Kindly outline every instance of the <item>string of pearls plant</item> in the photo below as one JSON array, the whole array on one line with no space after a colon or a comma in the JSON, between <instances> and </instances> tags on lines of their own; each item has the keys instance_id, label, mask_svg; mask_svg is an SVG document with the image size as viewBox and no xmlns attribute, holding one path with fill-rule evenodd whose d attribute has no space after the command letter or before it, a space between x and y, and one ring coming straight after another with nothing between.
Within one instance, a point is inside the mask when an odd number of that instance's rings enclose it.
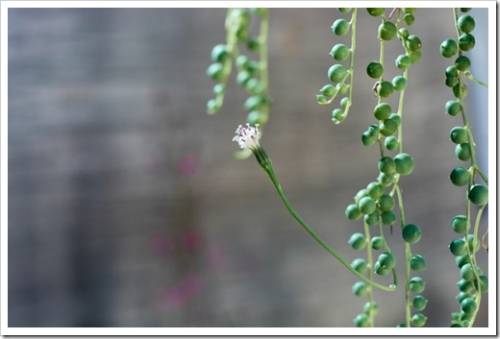
<instances>
[{"instance_id":1,"label":"string of pearls plant","mask_svg":"<svg viewBox=\"0 0 500 339\"><path fill-rule=\"evenodd\" d=\"M410 34L405 25L410 26L415 20L413 8L395 9L388 14L384 8L367 8L369 16L381 17L381 22L378 28L378 39L380 46L379 59L369 63L366 68L367 75L376 81L373 87L377 101L372 113L377 123L370 125L361 137L362 144L366 146L378 144L380 155L378 166L379 173L378 177L355 195L353 203L348 205L345 212L347 219L358 220L362 217L364 232L353 233L348 242L355 250L366 249L366 259L358 258L351 263L354 268L372 278L374 273L383 276L392 272L393 280L398 281L395 269L396 259L384 235L384 225L391 226L396 222L397 217L394 211L396 197L398 204L402 236L405 243L405 322L400 326L424 326L427 318L421 312L427 304L427 299L420 294L425 286L423 279L417 276L411 277L411 271L422 271L425 267L425 258L421 255L412 255L411 245L417 243L421 237L421 230L416 224L406 224L404 206L400 181L400 177L412 174L414 167L414 159L408 154L403 152L403 129L402 120L405 89L407 85L409 68L420 60L422 44L418 36ZM356 296L368 296L368 302L364 304L363 312L357 315L353 321L356 326L373 326L378 307L373 298L373 291L361 281L354 283L352 290ZM390 80L384 78L384 44L398 37L405 52L395 60L395 66L404 72ZM344 19L337 19L331 28L335 35L340 36L347 30L338 28L344 25ZM399 92L398 110L394 113L391 106L387 101L397 92ZM328 71L329 80L336 81L335 71L343 68L334 64ZM374 264L372 250L381 251ZM337 114L332 113L334 123L338 123ZM398 152L393 157L385 152ZM377 236L371 237L371 233L379 232ZM412 308L416 309L418 313L412 314ZM346 74L353 74L352 70L348 70ZM335 60L339 59L332 53ZM350 24L355 24L355 18ZM350 89L352 92L352 79Z\"/></svg>"},{"instance_id":2,"label":"string of pearls plant","mask_svg":"<svg viewBox=\"0 0 500 339\"><path fill-rule=\"evenodd\" d=\"M460 272L460 279L457 284L459 291L457 298L461 311L452 313L451 327L470 327L474 324L481 301L481 294L487 292L488 279L477 264L476 254L480 250L479 229L483 213L488 203L488 179L477 163L476 154L476 145L471 127L465 109L465 100L468 91L466 83L467 79L484 86L484 83L474 78L471 72L471 60L463 54L473 49L475 45L475 39L472 33L475 27L475 19L467 13L471 9L465 8L459 9L453 9L453 21L456 28L457 37L444 40L440 47L441 55L446 58L456 58L453 65L448 66L445 71L446 86L450 87L455 98L446 102L445 109L451 117L462 116L462 126L453 127L450 133L450 140L456 145L455 154L458 160L467 163L468 167L457 166L451 171L450 180L454 185L465 188L466 205L465 214L456 215L451 222L451 229L462 237L452 241L449 247L451 252L456 258L456 262ZM473 222L472 205L477 206L475 222Z\"/></svg>"},{"instance_id":3,"label":"string of pearls plant","mask_svg":"<svg viewBox=\"0 0 500 339\"><path fill-rule=\"evenodd\" d=\"M262 126L268 122L271 100L268 91L268 57L267 44L269 21L269 10L264 8L254 9L239 9L228 9L225 22L226 30L226 42L215 46L211 53L212 64L207 68L207 74L215 83L213 89L214 97L207 102L207 114L214 114L220 111L223 105L226 87L234 64L238 71L236 81L249 94L243 106L247 112L247 120L249 124ZM260 33L256 38L251 36L251 27L253 21L259 23ZM236 155L240 158L246 158L251 155L251 151L244 149Z\"/></svg>"},{"instance_id":4,"label":"string of pearls plant","mask_svg":"<svg viewBox=\"0 0 500 339\"><path fill-rule=\"evenodd\" d=\"M222 109L226 87L234 64L237 69L236 81L249 95L243 106L247 112L247 123L236 128L234 140L241 149L238 157L245 158L253 154L261 167L267 175L286 209L302 228L326 251L358 279L352 286L353 295L366 298L362 312L354 317L353 324L359 327L375 326L375 320L379 307L374 295L374 289L392 293L398 288L397 259L385 235L385 228L389 228L392 234L394 224L399 221L401 237L404 243L404 281L403 286L404 320L398 327L424 327L428 319L423 313L428 301L424 295L425 281L415 273L426 269L425 256L413 252L422 235L421 227L406 221L402 178L411 174L415 168L414 158L404 150L403 126L404 100L411 67L420 61L422 54L422 40L408 28L415 22L415 8L366 8L367 15L380 19L377 34L379 45L379 57L366 65L366 75L374 80L373 93L376 99L372 113L375 120L361 135L361 141L364 146L378 145L379 160L377 165L378 176L356 193L352 202L346 207L345 216L351 221L362 220L362 229L352 234L347 243L356 251L365 251L366 257L359 256L350 263L309 225L292 206L281 185L271 159L261 145L261 128L268 121L271 104L268 85L267 39L270 13L267 9L229 9L226 18L226 42L214 47L211 54L212 62L206 73L214 80L214 97L207 102L207 110L210 115ZM470 60L462 54L474 47L474 38L470 33L474 28L474 19L468 15L459 16L454 8L453 12L458 38L446 40L441 46L441 54L448 58L458 55L455 64L446 69L446 85L451 87L456 98L446 103L446 110L452 117L461 114L464 126L453 128L450 137L457 144L456 153L459 160L471 162L469 168L457 167L450 174L451 181L458 186L465 186L467 199L466 214L456 216L452 222L452 228L463 237L452 242L450 249L457 259L461 274L459 300L461 312L452 313L452 326L472 326L481 300L481 292L486 291L487 279L477 265L476 253L479 248L478 229L488 196L487 178L476 163L474 138L464 108L464 99L467 93L465 79L484 85L481 81L475 79L470 71ZM356 27L360 8L339 8L340 15L351 17L336 19L330 28L335 37L350 41L350 47L346 45L347 41L339 41L331 48L330 55L335 62L327 71L329 82L322 87L316 97L317 104L330 105L340 96L338 106L331 111L331 120L337 125L346 120L353 103L353 97L356 44ZM403 52L393 63L400 73L391 79L387 78L384 49L386 44L395 40L400 42ZM251 22L259 22L259 36L251 37ZM471 204L479 205L475 221L472 225ZM376 282L376 276L386 279L390 275L391 282L386 284ZM257 53L256 61L247 54ZM391 101L397 106L397 110L392 110ZM476 183L480 177L484 184Z\"/></svg>"},{"instance_id":5,"label":"string of pearls plant","mask_svg":"<svg viewBox=\"0 0 500 339\"><path fill-rule=\"evenodd\" d=\"M349 94L341 98L339 102L341 108L336 108L332 110L331 117L332 121L336 124L340 124L347 116L352 103L353 88L354 82L355 53L356 45L356 23L358 8L339 8L340 13L352 13L350 21L343 19L338 19L332 24L331 29L334 34L338 36L345 36L351 31L351 37L350 48L342 43L338 43L331 48L330 55L333 59L339 62L349 60L348 68L341 64L335 64L330 67L328 71L328 78L335 86L330 83L323 86L316 97L317 103L321 105L327 105L333 102L338 94L344 95Z\"/></svg>"},{"instance_id":6,"label":"string of pearls plant","mask_svg":"<svg viewBox=\"0 0 500 339\"><path fill-rule=\"evenodd\" d=\"M349 271L358 277L368 285L387 291L395 291L396 286L392 284L388 286L383 285L374 281L352 268L346 259L340 255L333 247L329 245L307 224L293 208L280 184L270 159L260 144L261 134L260 130L261 124L266 123L269 112L269 96L267 82L267 47L263 46L267 43L268 9L229 9L226 20L227 41L225 45L218 45L213 48L211 55L213 63L209 67L206 74L217 83L214 87L215 98L208 101L208 114L216 113L222 107L224 91L230 74L233 59L240 68L236 81L245 88L251 95L246 101L244 107L249 111L246 124L238 126L233 141L237 142L244 154L254 154L258 162L267 174L285 206L292 216L316 242L335 258ZM238 50L238 44L243 43L249 44L250 39L248 34L251 20L254 15L261 16L261 34L258 43L261 52L259 62L250 68L241 66L242 57L251 64L253 63ZM248 84L252 79L256 79L256 83L259 88L258 92L248 89ZM255 112L267 117L262 120L252 118ZM242 76L247 71L251 78L246 81L241 81ZM249 102L258 101L259 105L248 105ZM223 51L224 58L220 58L220 51ZM222 91L215 90L222 85ZM214 73L214 68L220 71Z\"/></svg>"}]
</instances>

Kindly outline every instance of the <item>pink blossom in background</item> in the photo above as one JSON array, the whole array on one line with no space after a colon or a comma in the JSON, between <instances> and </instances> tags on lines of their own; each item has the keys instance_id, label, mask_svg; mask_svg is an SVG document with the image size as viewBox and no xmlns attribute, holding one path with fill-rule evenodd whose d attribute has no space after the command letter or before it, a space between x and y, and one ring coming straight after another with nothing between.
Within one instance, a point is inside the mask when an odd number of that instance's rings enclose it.
<instances>
[{"instance_id":1,"label":"pink blossom in background","mask_svg":"<svg viewBox=\"0 0 500 339\"><path fill-rule=\"evenodd\" d=\"M163 293L162 299L167 306L172 306L178 308L183 307L199 293L202 287L202 282L200 277L198 273L190 273L179 282L173 286L167 287Z\"/></svg>"},{"instance_id":2,"label":"pink blossom in background","mask_svg":"<svg viewBox=\"0 0 500 339\"><path fill-rule=\"evenodd\" d=\"M188 251L193 251L199 248L201 244L202 241L200 233L194 230L186 230L181 236L181 243L184 249Z\"/></svg>"},{"instance_id":3,"label":"pink blossom in background","mask_svg":"<svg viewBox=\"0 0 500 339\"><path fill-rule=\"evenodd\" d=\"M182 175L187 176L194 176L199 168L198 162L198 158L196 155L188 154L183 156L178 160L177 166L178 170Z\"/></svg>"},{"instance_id":4,"label":"pink blossom in background","mask_svg":"<svg viewBox=\"0 0 500 339\"><path fill-rule=\"evenodd\" d=\"M170 254L177 248L188 253L193 252L200 249L202 242L202 238L201 234L197 231L192 229L188 229L183 232L175 238L166 235L160 234L152 237L151 242L151 247L154 254L160 256L166 256Z\"/></svg>"}]
</instances>

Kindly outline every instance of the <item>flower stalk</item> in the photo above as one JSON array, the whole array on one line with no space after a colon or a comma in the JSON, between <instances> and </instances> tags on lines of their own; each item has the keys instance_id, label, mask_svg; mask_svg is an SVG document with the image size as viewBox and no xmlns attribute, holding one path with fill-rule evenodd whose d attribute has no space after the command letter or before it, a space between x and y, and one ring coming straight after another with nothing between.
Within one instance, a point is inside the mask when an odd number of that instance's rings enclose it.
<instances>
[{"instance_id":1,"label":"flower stalk","mask_svg":"<svg viewBox=\"0 0 500 339\"><path fill-rule=\"evenodd\" d=\"M260 166L268 176L272 184L285 207L290 214L308 234L326 251L336 259L350 272L355 275L369 285L384 291L391 292L396 290L396 285L394 284L387 286L378 283L370 279L353 269L347 261L342 256L338 254L336 250L325 242L302 218L297 211L293 208L280 183L272 164L271 160L263 148L259 145L259 140L261 136L258 126L251 126L247 124L244 126L240 125L236 130L236 134L232 141L237 142L240 148L251 150Z\"/></svg>"}]
</instances>

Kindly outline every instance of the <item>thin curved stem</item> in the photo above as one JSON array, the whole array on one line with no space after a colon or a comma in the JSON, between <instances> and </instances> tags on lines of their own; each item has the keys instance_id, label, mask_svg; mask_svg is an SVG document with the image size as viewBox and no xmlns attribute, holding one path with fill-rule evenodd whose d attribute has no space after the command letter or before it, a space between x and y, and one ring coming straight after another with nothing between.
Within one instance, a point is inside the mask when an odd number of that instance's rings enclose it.
<instances>
[{"instance_id":1,"label":"thin curved stem","mask_svg":"<svg viewBox=\"0 0 500 339\"><path fill-rule=\"evenodd\" d=\"M390 13L388 17L386 18L390 20L391 18L392 20L392 18L396 12L400 10L400 8L393 8Z\"/></svg>"},{"instance_id":2,"label":"thin curved stem","mask_svg":"<svg viewBox=\"0 0 500 339\"><path fill-rule=\"evenodd\" d=\"M460 35L460 32L457 24L459 16L459 15L456 8L453 8L452 11L453 13L454 25L456 32L457 38L457 40ZM465 75L468 79L484 87L488 88L488 86L486 83L479 80L474 77L473 76L470 72L466 72ZM460 56L462 55L462 51L460 49L458 55Z\"/></svg>"},{"instance_id":3,"label":"thin curved stem","mask_svg":"<svg viewBox=\"0 0 500 339\"><path fill-rule=\"evenodd\" d=\"M353 269L350 264L319 236L300 216L291 205L287 197L282 188L273 168L270 160L262 148L253 151L260 165L268 175L275 189L286 208L290 214L303 228L321 247L334 257L350 272L371 286L387 292L392 292L396 290L396 285L394 284L387 286L378 283L370 279Z\"/></svg>"},{"instance_id":4,"label":"thin curved stem","mask_svg":"<svg viewBox=\"0 0 500 339\"><path fill-rule=\"evenodd\" d=\"M481 177L486 184L487 186L488 184L488 176L477 166L476 165L475 171L477 171L477 172Z\"/></svg>"},{"instance_id":5,"label":"thin curved stem","mask_svg":"<svg viewBox=\"0 0 500 339\"><path fill-rule=\"evenodd\" d=\"M482 214L486 206L487 205L483 206L477 211L476 218L474 226L474 230L473 235L474 233L474 239L476 239L479 246L479 241L478 237L479 227L482 216Z\"/></svg>"},{"instance_id":6,"label":"thin curved stem","mask_svg":"<svg viewBox=\"0 0 500 339\"><path fill-rule=\"evenodd\" d=\"M477 293L475 299L477 307L473 313L472 317L469 324L469 327L472 327L474 323L480 307L481 301L481 282L477 268L476 270L477 265L477 261L475 255L475 249L474 240L476 240L479 247L478 233L479 225L481 220L482 214L486 206L482 206L477 212L474 227L474 232L473 230L474 237L472 249L468 246L469 255L475 266L474 270L474 274L477 284ZM472 256L471 253L469 253L472 252Z\"/></svg>"},{"instance_id":7,"label":"thin curved stem","mask_svg":"<svg viewBox=\"0 0 500 339\"><path fill-rule=\"evenodd\" d=\"M488 250L488 230L486 230L486 232L482 235L481 240L481 245L487 252Z\"/></svg>"},{"instance_id":8,"label":"thin curved stem","mask_svg":"<svg viewBox=\"0 0 500 339\"><path fill-rule=\"evenodd\" d=\"M465 75L470 81L472 81L477 84L483 87L488 88L488 84L474 77L471 72L466 72Z\"/></svg>"},{"instance_id":9,"label":"thin curved stem","mask_svg":"<svg viewBox=\"0 0 500 339\"><path fill-rule=\"evenodd\" d=\"M471 130L470 124L469 124L467 116L464 110L463 109L461 113L462 117L464 126L466 129L468 136L471 154L471 166L475 167L475 168L479 167L477 165L475 150L475 146L474 137ZM464 101L462 98L458 98L458 100L463 107L464 105Z\"/></svg>"}]
</instances>

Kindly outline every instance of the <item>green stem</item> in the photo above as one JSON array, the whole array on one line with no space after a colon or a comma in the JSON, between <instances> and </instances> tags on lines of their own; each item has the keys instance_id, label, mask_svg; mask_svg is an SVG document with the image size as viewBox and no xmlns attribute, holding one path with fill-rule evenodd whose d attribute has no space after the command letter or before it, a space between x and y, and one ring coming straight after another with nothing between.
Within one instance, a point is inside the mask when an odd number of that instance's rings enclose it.
<instances>
[{"instance_id":1,"label":"green stem","mask_svg":"<svg viewBox=\"0 0 500 339\"><path fill-rule=\"evenodd\" d=\"M379 228L379 236L383 239L384 243L384 249L389 252L392 252L385 238L382 222L379 220L378 226Z\"/></svg>"},{"instance_id":2,"label":"green stem","mask_svg":"<svg viewBox=\"0 0 500 339\"><path fill-rule=\"evenodd\" d=\"M476 165L475 171L477 171L477 172L481 177L487 186L488 184L488 176L477 166Z\"/></svg>"},{"instance_id":3,"label":"green stem","mask_svg":"<svg viewBox=\"0 0 500 339\"><path fill-rule=\"evenodd\" d=\"M467 229L466 234L469 234L470 229L471 225L471 203L469 199L468 198L468 193L473 183L473 176L472 174L469 178L468 184L465 189L466 205L466 211ZM469 251L469 256L473 257L472 256L472 255Z\"/></svg>"},{"instance_id":4,"label":"green stem","mask_svg":"<svg viewBox=\"0 0 500 339\"><path fill-rule=\"evenodd\" d=\"M354 82L355 55L356 47L356 37L357 7L353 11L350 22L351 28L351 46L350 51L349 72L338 84L344 85L347 79L350 79L348 96L349 102L345 109L345 117L349 112L351 105L352 107L352 102ZM328 105L334 101L338 94L338 91L323 104Z\"/></svg>"},{"instance_id":5,"label":"green stem","mask_svg":"<svg viewBox=\"0 0 500 339\"><path fill-rule=\"evenodd\" d=\"M486 230L486 232L482 235L481 240L481 245L487 252L488 250L488 238L487 240L488 234L488 230Z\"/></svg>"},{"instance_id":6,"label":"green stem","mask_svg":"<svg viewBox=\"0 0 500 339\"><path fill-rule=\"evenodd\" d=\"M398 129L399 151L401 154L403 151L403 119L404 101L404 97L406 88L404 88L401 92L399 97L398 108L398 112L397 112L401 119L401 123ZM407 79L408 79L408 75L409 71L407 68L402 75Z\"/></svg>"},{"instance_id":7,"label":"green stem","mask_svg":"<svg viewBox=\"0 0 500 339\"><path fill-rule=\"evenodd\" d=\"M384 40L379 40L380 45L379 54L379 62L382 66L383 69L384 65ZM384 157L384 150L383 141L384 137L381 135L379 135L378 141L381 157ZM378 96L377 101L377 105L381 103L381 98L382 97ZM382 20L382 24L384 21L384 17ZM382 78L379 78L379 82L381 79Z\"/></svg>"},{"instance_id":8,"label":"green stem","mask_svg":"<svg viewBox=\"0 0 500 339\"><path fill-rule=\"evenodd\" d=\"M397 114L400 116L401 122L400 126L398 128L399 152L402 153L403 151L403 147L404 143L403 136L403 122L404 102L404 98L406 91L406 85L401 91L399 96L398 105L398 109ZM406 68L403 73L403 77L407 80L408 83L409 68ZM406 54L409 52L402 39L402 46ZM399 29L399 22L398 20L397 26Z\"/></svg>"},{"instance_id":9,"label":"green stem","mask_svg":"<svg viewBox=\"0 0 500 339\"><path fill-rule=\"evenodd\" d=\"M384 40L379 40L380 42L379 62L382 66L383 69L384 67L384 48L385 44ZM380 104L381 102L381 96L378 96L377 104ZM384 21L384 19L382 19L382 24ZM378 80L380 81L382 77Z\"/></svg>"},{"instance_id":10,"label":"green stem","mask_svg":"<svg viewBox=\"0 0 500 339\"><path fill-rule=\"evenodd\" d=\"M412 251L409 243L405 242L404 248L405 258L405 322L407 327L411 327L412 305L411 292L409 289L409 284L411 272L411 263ZM403 126L404 98L406 91L406 86L400 93L398 103L398 109L397 113L401 120L400 126L398 128L399 154L402 153L404 149ZM399 208L401 229L406 225L405 217L405 212L403 198L399 183L399 178L398 178L393 188L393 192L395 191L397 196ZM403 71L403 77L408 81L409 67ZM409 52L402 40L402 44L405 54ZM399 19L397 25L399 28Z\"/></svg>"},{"instance_id":11,"label":"green stem","mask_svg":"<svg viewBox=\"0 0 500 339\"><path fill-rule=\"evenodd\" d=\"M261 19L260 27L259 44L260 71L260 76L264 90L267 91L268 87L268 52L267 43L269 27L269 10L265 9L262 14Z\"/></svg>"},{"instance_id":12,"label":"green stem","mask_svg":"<svg viewBox=\"0 0 500 339\"><path fill-rule=\"evenodd\" d=\"M474 239L477 240L479 246L479 241L478 237L479 227L482 216L482 214L486 206L486 205L480 208L477 213L475 222L474 227Z\"/></svg>"},{"instance_id":13,"label":"green stem","mask_svg":"<svg viewBox=\"0 0 500 339\"><path fill-rule=\"evenodd\" d=\"M460 32L457 24L459 16L459 15L456 8L454 8L452 9L453 13L454 25L456 32L457 38L457 40L460 35ZM477 79L473 76L471 72L466 72L465 75L468 79L486 88L488 88L488 84ZM459 51L459 56L463 55L462 54L462 52L460 49Z\"/></svg>"},{"instance_id":14,"label":"green stem","mask_svg":"<svg viewBox=\"0 0 500 339\"><path fill-rule=\"evenodd\" d=\"M348 105L345 109L345 115L347 115L349 111L352 104L352 101L354 82L355 56L356 44L356 33L357 11L357 7L353 11L350 22L351 26L351 43L350 68L351 72L350 79L349 97L349 101Z\"/></svg>"},{"instance_id":15,"label":"green stem","mask_svg":"<svg viewBox=\"0 0 500 339\"><path fill-rule=\"evenodd\" d=\"M378 140L379 148L379 150L381 158L383 158L385 156L384 151L383 141L381 140L383 140L383 136L380 136Z\"/></svg>"},{"instance_id":16,"label":"green stem","mask_svg":"<svg viewBox=\"0 0 500 339\"><path fill-rule=\"evenodd\" d=\"M488 88L488 84L482 81L475 78L470 72L466 72L465 75L467 78L477 84L486 88Z\"/></svg>"},{"instance_id":17,"label":"green stem","mask_svg":"<svg viewBox=\"0 0 500 339\"><path fill-rule=\"evenodd\" d=\"M367 254L367 258L369 270L369 279L373 281L373 261L371 245L371 236L369 228L369 226L365 221L364 223L364 228L365 236L367 243L366 250ZM372 327L374 326L375 322L375 312L371 311L369 313L369 321ZM368 299L373 306L374 302L373 292L372 288L369 288L368 293Z\"/></svg>"},{"instance_id":18,"label":"green stem","mask_svg":"<svg viewBox=\"0 0 500 339\"><path fill-rule=\"evenodd\" d=\"M411 309L412 305L411 298L411 292L409 289L409 284L411 269L410 264L410 260L412 256L411 248L409 243L405 243L405 312L406 326L411 328ZM405 225L405 215L404 204L402 194L399 185L395 185L395 190L398 200L400 214L400 218L401 230Z\"/></svg>"},{"instance_id":19,"label":"green stem","mask_svg":"<svg viewBox=\"0 0 500 339\"><path fill-rule=\"evenodd\" d=\"M231 20L235 20L232 16L234 9L229 8L227 11L225 20L226 36L226 43L228 50L230 58L224 62L224 77L221 83L226 85L229 79L232 69L232 65L238 54L237 40L235 26L238 26ZM225 90L216 95L215 99L220 107L222 107L224 103L225 95ZM219 110L212 112L208 112L208 114L214 114Z\"/></svg>"},{"instance_id":20,"label":"green stem","mask_svg":"<svg viewBox=\"0 0 500 339\"><path fill-rule=\"evenodd\" d=\"M334 257L350 272L371 286L388 292L392 292L396 290L396 285L394 284L387 286L382 285L368 278L362 274L354 270L346 260L341 256L316 233L300 216L292 207L278 180L270 160L265 152L262 148L253 151L260 165L268 175L275 189L286 208L290 214L303 228L321 247Z\"/></svg>"},{"instance_id":21,"label":"green stem","mask_svg":"<svg viewBox=\"0 0 500 339\"><path fill-rule=\"evenodd\" d=\"M411 258L412 254L410 245L407 243L405 243L405 255L406 261L405 276L406 280L405 287L405 311L406 323L407 327L411 327L411 309L412 307L411 292L409 289L408 285L410 278L410 264L409 259Z\"/></svg>"},{"instance_id":22,"label":"green stem","mask_svg":"<svg viewBox=\"0 0 500 339\"><path fill-rule=\"evenodd\" d=\"M387 252L392 253L393 253L386 239L384 234L382 222L381 222L379 218L379 224L378 222L379 230L379 236L383 239L384 243L384 248ZM397 274L395 268L393 268L392 271L393 281L396 286L397 286Z\"/></svg>"},{"instance_id":23,"label":"green stem","mask_svg":"<svg viewBox=\"0 0 500 339\"><path fill-rule=\"evenodd\" d=\"M461 113L463 121L464 126L467 131L469 143L471 154L471 166L475 168L477 168L478 167L476 159L475 148L474 136L473 136L471 128L466 114L464 110L464 108ZM462 106L463 108L465 104L465 103L463 99L459 98L458 100Z\"/></svg>"},{"instance_id":24,"label":"green stem","mask_svg":"<svg viewBox=\"0 0 500 339\"><path fill-rule=\"evenodd\" d=\"M457 24L459 16L457 10L457 8L452 8L453 18L454 25L456 33L457 39L457 41L460 35L460 32ZM462 52L459 48L459 56L463 55L462 54Z\"/></svg>"},{"instance_id":25,"label":"green stem","mask_svg":"<svg viewBox=\"0 0 500 339\"><path fill-rule=\"evenodd\" d=\"M468 245L468 252L472 262L474 265L474 274L477 284L477 293L475 297L477 306L469 323L469 327L472 327L474 323L481 304L481 283L479 273L477 269L477 260L475 256L474 241L476 239L478 247L479 245L478 233L480 221L484 210L486 206L482 206L478 211L476 217L473 234L474 234L473 246L472 250Z\"/></svg>"},{"instance_id":26,"label":"green stem","mask_svg":"<svg viewBox=\"0 0 500 339\"><path fill-rule=\"evenodd\" d=\"M488 185L488 178L480 169L477 163L475 149L476 145L470 124L464 110L461 111L464 127L467 129L470 150L471 154L470 166L472 171L465 193L467 201L466 208L467 230L466 234L469 235L470 229L472 225L471 214L471 203L468 197L468 193L475 181L476 172L482 178L486 185ZM468 324L469 328L473 326L480 306L481 298L481 284L478 270L475 247L474 245L475 241L479 245L478 233L483 211L486 206L482 206L477 212L474 225L472 247L472 249L467 241L467 253L473 266L474 277L476 281L477 289L478 290L475 297L477 306L469 323ZM460 33L457 25L458 15L457 10L453 8L453 16L458 40ZM465 75L468 79L481 85L487 87L486 84L474 78L470 72L465 73ZM457 98L463 108L465 106L464 99L462 98ZM463 53L459 52L459 56Z\"/></svg>"}]
</instances>

